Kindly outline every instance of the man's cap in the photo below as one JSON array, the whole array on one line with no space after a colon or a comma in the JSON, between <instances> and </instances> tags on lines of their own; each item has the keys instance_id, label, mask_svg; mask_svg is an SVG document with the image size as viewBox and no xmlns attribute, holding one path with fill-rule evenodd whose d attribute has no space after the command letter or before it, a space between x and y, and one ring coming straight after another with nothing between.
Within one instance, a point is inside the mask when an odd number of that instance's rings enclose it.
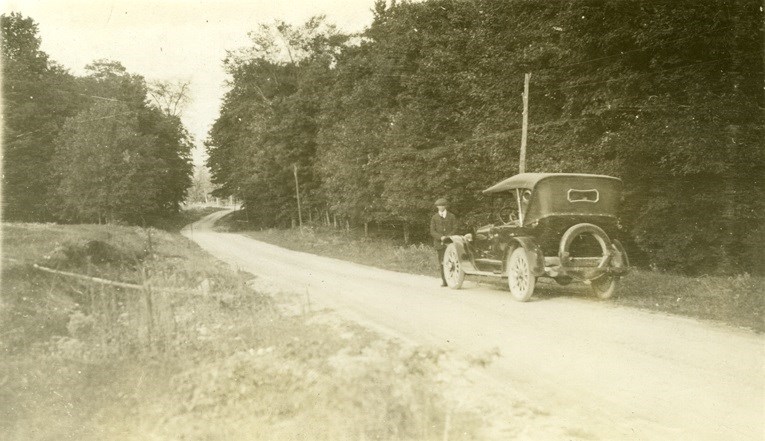
<instances>
[{"instance_id":1,"label":"man's cap","mask_svg":"<svg viewBox=\"0 0 765 441\"><path fill-rule=\"evenodd\" d=\"M434 205L437 206L448 206L448 200L444 198L440 198L436 200Z\"/></svg>"}]
</instances>

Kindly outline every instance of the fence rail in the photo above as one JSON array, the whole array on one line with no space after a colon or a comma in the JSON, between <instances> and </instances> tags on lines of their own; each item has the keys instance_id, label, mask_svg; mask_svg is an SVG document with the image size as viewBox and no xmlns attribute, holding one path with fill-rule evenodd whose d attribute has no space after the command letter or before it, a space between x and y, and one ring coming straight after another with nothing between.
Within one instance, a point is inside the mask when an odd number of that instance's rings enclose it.
<instances>
[{"instance_id":1,"label":"fence rail","mask_svg":"<svg viewBox=\"0 0 765 441\"><path fill-rule=\"evenodd\" d=\"M105 279L66 271L58 270L39 265L35 263L30 263L9 257L3 256L4 259L16 263L28 265L40 271L66 276L96 283L130 289L140 290L144 290L148 288L165 292L180 293L187 292L195 288L182 289L165 287L159 287L148 284L141 285L124 282Z\"/></svg>"}]
</instances>

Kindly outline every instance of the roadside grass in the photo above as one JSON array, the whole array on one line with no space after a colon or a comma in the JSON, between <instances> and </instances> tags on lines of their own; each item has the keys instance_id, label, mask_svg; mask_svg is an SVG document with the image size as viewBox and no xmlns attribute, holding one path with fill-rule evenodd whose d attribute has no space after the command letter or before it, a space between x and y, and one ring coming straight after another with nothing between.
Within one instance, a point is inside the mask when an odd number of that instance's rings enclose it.
<instances>
[{"instance_id":1,"label":"roadside grass","mask_svg":"<svg viewBox=\"0 0 765 441\"><path fill-rule=\"evenodd\" d=\"M82 440L137 439L199 440L222 439L294 440L375 439L442 440L445 428L452 428L448 439L476 439L481 419L468 411L451 412L455 407L441 394L445 385L438 381L444 354L424 347L409 347L300 304L297 313L287 313L280 302L302 298L288 293L270 293L260 290L258 281L217 261L182 236L155 229L90 225L2 224L3 254L0 306L0 432L6 440L78 439ZM139 290L100 285L33 269L32 264L151 287Z\"/></svg>"},{"instance_id":2,"label":"roadside grass","mask_svg":"<svg viewBox=\"0 0 765 441\"><path fill-rule=\"evenodd\" d=\"M706 276L694 277L647 271L636 271L625 278L615 301L619 304L651 310L721 322L738 327L750 329L760 333L765 332L765 278L747 275L729 276Z\"/></svg>"},{"instance_id":3,"label":"roadside grass","mask_svg":"<svg viewBox=\"0 0 765 441\"><path fill-rule=\"evenodd\" d=\"M765 332L765 278L747 275L731 276L707 276L695 277L636 269L622 279L615 297L607 301L619 305L719 322L738 327L749 329L759 333ZM388 238L364 237L363 231L338 229L321 226L308 226L301 229L271 229L258 231L248 230L245 224L239 220L235 212L219 220L219 228L228 231L237 231L250 237L289 249L327 256L390 270L437 277L435 251L428 244L404 245ZM576 283L566 286L559 286L552 281L540 280L536 295L542 298L564 296L591 297L588 287ZM482 279L476 279L503 289L504 283Z\"/></svg>"},{"instance_id":4,"label":"roadside grass","mask_svg":"<svg viewBox=\"0 0 765 441\"><path fill-rule=\"evenodd\" d=\"M216 230L238 232L247 236L292 250L316 254L395 271L431 276L436 275L438 270L436 253L431 246L424 244L402 245L391 239L372 236L365 237L362 230L354 229L348 230L322 226L310 225L294 229L269 229L257 231L251 230L232 213L225 216L216 223Z\"/></svg>"}]
</instances>

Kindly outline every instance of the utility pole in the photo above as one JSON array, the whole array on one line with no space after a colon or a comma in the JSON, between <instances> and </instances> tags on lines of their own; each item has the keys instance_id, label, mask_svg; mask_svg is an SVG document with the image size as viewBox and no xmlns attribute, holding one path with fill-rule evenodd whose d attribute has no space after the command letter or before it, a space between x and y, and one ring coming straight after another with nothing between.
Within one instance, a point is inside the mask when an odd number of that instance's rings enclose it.
<instances>
[{"instance_id":1,"label":"utility pole","mask_svg":"<svg viewBox=\"0 0 765 441\"><path fill-rule=\"evenodd\" d=\"M296 188L296 195L298 208L299 218L299 225L302 229L302 212L300 200L299 185L297 169L297 165L293 163L293 170Z\"/></svg>"},{"instance_id":2,"label":"utility pole","mask_svg":"<svg viewBox=\"0 0 765 441\"><path fill-rule=\"evenodd\" d=\"M519 167L519 173L525 173L526 167L526 152L527 140L528 118L529 83L530 83L531 74L526 72L524 82L523 105L523 113L522 132Z\"/></svg>"}]
</instances>

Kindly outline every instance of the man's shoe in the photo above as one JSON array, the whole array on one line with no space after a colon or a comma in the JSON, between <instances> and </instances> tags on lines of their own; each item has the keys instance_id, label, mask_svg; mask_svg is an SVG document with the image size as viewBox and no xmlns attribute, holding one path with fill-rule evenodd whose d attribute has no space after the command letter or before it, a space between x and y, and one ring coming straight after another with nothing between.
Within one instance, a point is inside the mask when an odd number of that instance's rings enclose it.
<instances>
[{"instance_id":1,"label":"man's shoe","mask_svg":"<svg viewBox=\"0 0 765 441\"><path fill-rule=\"evenodd\" d=\"M445 283L442 283L441 286L442 287L446 287L449 286Z\"/></svg>"}]
</instances>

